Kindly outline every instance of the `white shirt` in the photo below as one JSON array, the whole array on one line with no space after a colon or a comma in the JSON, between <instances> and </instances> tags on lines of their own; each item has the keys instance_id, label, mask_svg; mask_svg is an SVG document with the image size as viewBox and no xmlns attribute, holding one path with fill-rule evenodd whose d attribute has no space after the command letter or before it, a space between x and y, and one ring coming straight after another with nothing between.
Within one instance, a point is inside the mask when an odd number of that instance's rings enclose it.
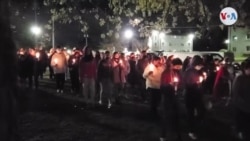
<instances>
[{"instance_id":1,"label":"white shirt","mask_svg":"<svg viewBox=\"0 0 250 141\"><path fill-rule=\"evenodd\" d=\"M163 66L155 67L153 64L148 64L145 69L143 75L143 76L146 80L146 89L149 88L160 89L161 81L161 77L163 70L164 72L164 68ZM150 70L151 71L153 70L153 73L149 75ZM152 69L152 65L153 65L153 69Z\"/></svg>"}]
</instances>

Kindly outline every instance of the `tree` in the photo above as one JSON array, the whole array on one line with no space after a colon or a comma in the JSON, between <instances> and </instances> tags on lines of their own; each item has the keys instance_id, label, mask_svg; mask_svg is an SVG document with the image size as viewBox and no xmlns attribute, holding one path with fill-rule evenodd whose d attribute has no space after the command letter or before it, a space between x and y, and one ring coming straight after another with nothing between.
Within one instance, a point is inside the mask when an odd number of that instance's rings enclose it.
<instances>
[{"instance_id":1,"label":"tree","mask_svg":"<svg viewBox=\"0 0 250 141\"><path fill-rule=\"evenodd\" d=\"M51 45L50 37L48 31L51 32L48 30L44 30L47 29L42 26L46 24L48 20L49 19L45 19L50 16L46 13L46 9L44 10L43 2L42 2L38 0L13 0L11 1L10 14L11 28L13 36L13 38L17 47L34 47L35 45L35 40L33 35L30 30L31 27L35 25L40 26L43 30L42 34L37 38L40 45L40 43L47 45Z\"/></svg>"},{"instance_id":2,"label":"tree","mask_svg":"<svg viewBox=\"0 0 250 141\"><path fill-rule=\"evenodd\" d=\"M101 30L97 30L103 33L99 36L104 40L112 42L123 39L121 38L124 28L133 28L137 33L139 38L146 38L150 35L152 30L159 30L171 34L184 34L190 32L195 32L197 37L202 38L209 38L210 30L221 26L218 13L223 7L230 6L236 7L240 10L239 14L241 18L240 19L246 20L246 13L242 12L241 8L246 2L245 0L241 1L234 0L230 1L221 1L211 0L213 1L203 0L126 0L122 1L118 0L105 0L101 1L95 0L62 0L58 1L54 0L44 0L45 5L51 8L51 13L55 20L62 23L66 23L79 22L81 30L84 34L91 30L90 26L94 26L88 22L90 21L97 20Z\"/></svg>"}]
</instances>

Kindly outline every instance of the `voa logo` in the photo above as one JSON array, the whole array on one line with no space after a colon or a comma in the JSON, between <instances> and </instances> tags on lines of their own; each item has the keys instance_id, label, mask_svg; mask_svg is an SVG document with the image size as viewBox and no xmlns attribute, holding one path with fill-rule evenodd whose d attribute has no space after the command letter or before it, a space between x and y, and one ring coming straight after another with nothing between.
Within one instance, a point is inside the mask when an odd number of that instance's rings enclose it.
<instances>
[{"instance_id":1,"label":"voa logo","mask_svg":"<svg viewBox=\"0 0 250 141\"><path fill-rule=\"evenodd\" d=\"M227 8L222 9L219 16L220 16L220 18L221 22L225 25L234 25L232 24L236 23L237 19L238 19L238 15L236 10L230 7L225 7Z\"/></svg>"}]
</instances>

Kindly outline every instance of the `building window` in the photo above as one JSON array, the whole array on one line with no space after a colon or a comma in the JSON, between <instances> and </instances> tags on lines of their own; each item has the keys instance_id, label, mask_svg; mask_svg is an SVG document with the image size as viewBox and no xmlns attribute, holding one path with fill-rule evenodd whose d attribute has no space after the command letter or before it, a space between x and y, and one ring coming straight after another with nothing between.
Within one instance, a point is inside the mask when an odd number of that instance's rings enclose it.
<instances>
[{"instance_id":1,"label":"building window","mask_svg":"<svg viewBox=\"0 0 250 141\"><path fill-rule=\"evenodd\" d=\"M235 46L234 48L233 46L232 51L235 52L237 51Z\"/></svg>"},{"instance_id":2,"label":"building window","mask_svg":"<svg viewBox=\"0 0 250 141\"><path fill-rule=\"evenodd\" d=\"M246 51L250 51L250 46L246 46Z\"/></svg>"},{"instance_id":3,"label":"building window","mask_svg":"<svg viewBox=\"0 0 250 141\"><path fill-rule=\"evenodd\" d=\"M238 37L234 35L233 38L233 40L238 40Z\"/></svg>"},{"instance_id":4,"label":"building window","mask_svg":"<svg viewBox=\"0 0 250 141\"><path fill-rule=\"evenodd\" d=\"M246 39L249 40L250 40L250 34L249 32L246 36Z\"/></svg>"}]
</instances>

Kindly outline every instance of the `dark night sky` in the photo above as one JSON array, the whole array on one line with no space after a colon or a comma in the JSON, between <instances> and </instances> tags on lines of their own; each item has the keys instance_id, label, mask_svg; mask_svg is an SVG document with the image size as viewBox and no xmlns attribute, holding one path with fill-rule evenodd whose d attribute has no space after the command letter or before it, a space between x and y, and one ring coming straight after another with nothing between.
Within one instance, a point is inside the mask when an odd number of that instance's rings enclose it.
<instances>
[{"instance_id":1,"label":"dark night sky","mask_svg":"<svg viewBox=\"0 0 250 141\"><path fill-rule=\"evenodd\" d=\"M29 41L32 35L30 32L30 29L31 25L35 24L35 19L37 19L38 26L39 25L44 25L48 24L48 21L50 17L49 12L49 8L44 6L42 0L37 0L35 6L35 0L24 0L20 1L16 0L12 5L12 13L13 13L11 18L12 24L16 26L16 29L12 30L14 31L14 38L18 41L22 47L22 45L26 46L30 46ZM80 28L79 23L74 22L70 24L61 24L57 22L55 22L55 41L56 45L59 44L65 46L69 45L72 46L83 46L85 43L85 38L83 37L83 33L80 30ZM86 15L86 17L90 23L89 22L90 28L90 29L88 33L89 35L89 40L88 38L89 43L95 44L96 46L100 39L100 29L98 25L100 23L95 20L93 20L93 18ZM100 0L92 0L92 3L84 3L83 4L87 9L91 9L97 7L104 11L104 10L107 6L107 2L104 2L107 0L98 1ZM51 35L51 31L44 29L44 33L47 33ZM34 7L37 7L37 18L35 18L35 12ZM17 9L20 11L18 16L15 16ZM93 4L93 3L97 3L97 5Z\"/></svg>"}]
</instances>

